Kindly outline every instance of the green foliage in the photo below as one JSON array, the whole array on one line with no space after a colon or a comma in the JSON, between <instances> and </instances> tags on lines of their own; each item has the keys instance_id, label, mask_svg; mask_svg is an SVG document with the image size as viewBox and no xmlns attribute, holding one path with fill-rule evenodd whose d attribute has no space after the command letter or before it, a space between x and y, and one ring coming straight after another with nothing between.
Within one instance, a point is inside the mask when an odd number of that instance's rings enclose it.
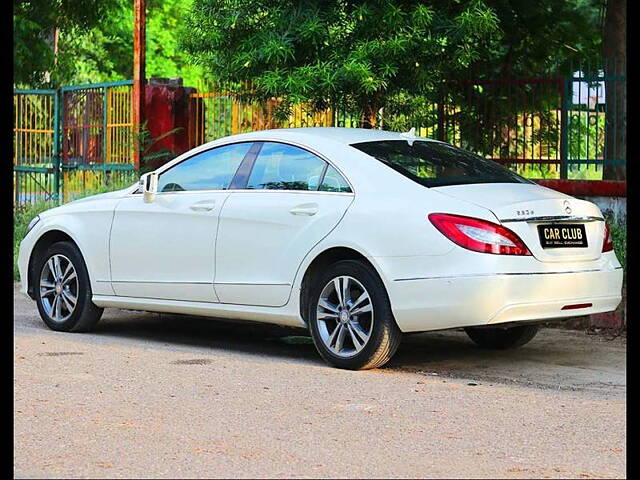
<instances>
[{"instance_id":1,"label":"green foliage","mask_svg":"<svg viewBox=\"0 0 640 480\"><path fill-rule=\"evenodd\" d=\"M623 267L626 275L626 270L627 264L626 260L627 248L627 230L626 219L624 216L616 218L616 217L613 211L604 209L603 214L610 229L615 253L618 259Z\"/></svg>"},{"instance_id":2,"label":"green foliage","mask_svg":"<svg viewBox=\"0 0 640 480\"><path fill-rule=\"evenodd\" d=\"M484 90L444 82L451 80L528 76L567 70L570 62L595 55L600 48L599 5L592 0L541 0L535 3L506 0L435 1L427 4L395 0L297 2L273 0L249 1L194 0L183 35L183 45L205 72L219 81L233 83L237 92L259 98L285 96L281 108L288 109L295 103L306 102L320 110L339 99L342 108L363 114L362 123L367 126L380 108L399 110L398 128L402 123L417 124L409 118L420 114L420 105L426 98L433 102L446 97L449 104L461 106L460 121L463 130L481 130L489 135L515 108L494 89ZM556 98L527 95L527 86L522 86L519 97L540 107ZM478 109L487 100L498 107L489 112ZM478 147L483 147L487 140L476 134ZM244 85L246 81L253 82L254 89L249 92Z\"/></svg>"},{"instance_id":3,"label":"green foliage","mask_svg":"<svg viewBox=\"0 0 640 480\"><path fill-rule=\"evenodd\" d=\"M593 159L598 157L602 158L604 152L605 130L605 115L592 112L585 112L575 111L569 113L568 151L569 153L569 158L582 159Z\"/></svg>"},{"instance_id":4,"label":"green foliage","mask_svg":"<svg viewBox=\"0 0 640 480\"><path fill-rule=\"evenodd\" d=\"M481 61L474 63L471 69L474 76L481 75L489 77L517 77L538 76L546 72L562 72L569 73L568 68L572 62L593 58L599 55L601 47L600 18L602 2L594 0L540 0L533 2L506 0L493 0L489 3L496 13L503 35L499 42L494 42Z\"/></svg>"},{"instance_id":5,"label":"green foliage","mask_svg":"<svg viewBox=\"0 0 640 480\"><path fill-rule=\"evenodd\" d=\"M69 40L77 50L81 59L75 72L74 83L86 83L119 80L132 77L133 45L133 1L126 0L95 28L85 34ZM194 85L201 76L199 67L189 64L187 55L179 49L177 40L181 27L182 19L186 14L190 6L190 0L156 0L147 2L147 25L146 74L147 78L158 77L182 77L186 85Z\"/></svg>"},{"instance_id":6,"label":"green foliage","mask_svg":"<svg viewBox=\"0 0 640 480\"><path fill-rule=\"evenodd\" d=\"M127 170L123 171L112 171L106 179L102 171L75 171L75 175L71 174L67 174L64 184L64 197L66 201L72 201L89 196L119 190L130 186L137 181L140 174L133 170Z\"/></svg>"},{"instance_id":7,"label":"green foliage","mask_svg":"<svg viewBox=\"0 0 640 480\"><path fill-rule=\"evenodd\" d=\"M129 0L45 0L30 1L18 4L14 13L14 83L19 86L34 87L57 87L63 85L110 81L132 78L133 46L133 2ZM147 58L146 69L147 77L182 77L186 84L193 85L201 76L199 67L188 64L188 57L178 46L178 38L182 20L191 5L189 0L152 0L147 2ZM58 59L54 62L52 39L48 40L42 36L53 31L57 24L60 28Z\"/></svg>"},{"instance_id":8,"label":"green foliage","mask_svg":"<svg viewBox=\"0 0 640 480\"><path fill-rule=\"evenodd\" d=\"M453 72L459 72L480 58L482 51L500 34L496 14L480 0L465 2L435 2L429 6L410 2L373 0L358 3L341 0L329 0L322 2L283 2L276 0L222 2L218 0L195 0L187 20L182 42L196 64L200 65L218 81L233 82L236 91L259 98L283 95L286 100L281 105L284 109L295 103L310 102L320 109L326 107L328 101L338 98L365 114L365 123L394 96L402 92L419 92L443 81ZM248 92L244 87L245 80L252 82L255 90Z\"/></svg>"},{"instance_id":9,"label":"green foliage","mask_svg":"<svg viewBox=\"0 0 640 480\"><path fill-rule=\"evenodd\" d=\"M147 29L147 77L182 77L185 85L194 86L202 76L201 69L197 66L190 64L188 54L180 47L178 39L183 28L184 18L188 13L192 0L156 0L150 2Z\"/></svg>"},{"instance_id":10,"label":"green foliage","mask_svg":"<svg viewBox=\"0 0 640 480\"><path fill-rule=\"evenodd\" d=\"M56 65L53 51L55 30L58 26L61 32L67 32L77 34L88 31L99 24L102 19L122 0L25 0L14 2L13 24L14 28L14 84L26 86L52 86L71 79L75 52L63 49L61 40L60 49Z\"/></svg>"},{"instance_id":11,"label":"green foliage","mask_svg":"<svg viewBox=\"0 0 640 480\"><path fill-rule=\"evenodd\" d=\"M627 245L627 231L626 218L616 219L613 213L609 210L605 210L603 213L611 232L615 253L626 273L627 261L626 263Z\"/></svg>"},{"instance_id":12,"label":"green foliage","mask_svg":"<svg viewBox=\"0 0 640 480\"><path fill-rule=\"evenodd\" d=\"M614 248L616 255L626 272L626 264L627 242L627 231L626 224L620 224L611 222L610 225L613 240Z\"/></svg>"},{"instance_id":13,"label":"green foliage","mask_svg":"<svg viewBox=\"0 0 640 480\"><path fill-rule=\"evenodd\" d=\"M603 167L600 165L569 165L567 178L570 180L603 180Z\"/></svg>"}]
</instances>

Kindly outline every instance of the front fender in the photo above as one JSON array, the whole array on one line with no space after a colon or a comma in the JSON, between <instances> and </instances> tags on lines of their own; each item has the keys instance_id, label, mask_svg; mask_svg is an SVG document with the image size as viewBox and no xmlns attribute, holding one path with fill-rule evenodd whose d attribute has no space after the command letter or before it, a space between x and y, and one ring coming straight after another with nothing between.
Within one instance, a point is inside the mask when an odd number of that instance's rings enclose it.
<instances>
[{"instance_id":1,"label":"front fender","mask_svg":"<svg viewBox=\"0 0 640 480\"><path fill-rule=\"evenodd\" d=\"M41 220L23 240L20 247L19 262L23 292L28 292L28 268L32 261L32 257L36 249L44 246L41 242L52 242L59 238L54 232L59 232L73 241L80 251L86 265L93 293L99 295L113 295L109 258L109 245L110 231L114 214L115 200L107 198L97 201L60 207L41 215Z\"/></svg>"}]
</instances>

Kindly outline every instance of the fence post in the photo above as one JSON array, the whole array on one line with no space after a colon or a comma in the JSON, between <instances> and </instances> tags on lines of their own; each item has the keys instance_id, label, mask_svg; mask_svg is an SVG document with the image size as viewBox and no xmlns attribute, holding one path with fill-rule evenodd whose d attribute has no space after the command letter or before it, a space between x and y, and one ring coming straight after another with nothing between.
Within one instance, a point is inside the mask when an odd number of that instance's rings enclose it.
<instances>
[{"instance_id":1,"label":"fence post","mask_svg":"<svg viewBox=\"0 0 640 480\"><path fill-rule=\"evenodd\" d=\"M15 145L14 170L14 205L19 206L20 204L20 195L22 175L16 172L15 171L15 165L20 165L21 163L22 153L23 149L21 136L18 136L17 130L22 123L22 99L19 93L17 97L18 107L15 115L14 124L14 141ZM14 91L13 99L15 106L16 98L16 94ZM16 136L20 140L15 140Z\"/></svg>"},{"instance_id":2,"label":"fence post","mask_svg":"<svg viewBox=\"0 0 640 480\"><path fill-rule=\"evenodd\" d=\"M54 180L54 186L53 199L58 203L60 196L60 175L61 171L60 152L60 124L61 126L60 118L62 110L60 107L60 100L61 90L56 89L53 95L54 99L53 148L53 158Z\"/></svg>"},{"instance_id":3,"label":"fence post","mask_svg":"<svg viewBox=\"0 0 640 480\"><path fill-rule=\"evenodd\" d=\"M560 144L560 179L568 179L568 154L569 112L571 85L571 78L573 74L572 72L569 77L565 77L562 82L561 105L561 118L560 131L561 135Z\"/></svg>"},{"instance_id":4,"label":"fence post","mask_svg":"<svg viewBox=\"0 0 640 480\"><path fill-rule=\"evenodd\" d=\"M105 168L103 171L103 184L105 187L108 183L107 178L107 172L106 167L109 159L108 158L108 107L109 109L108 100L108 87L104 85L103 90L103 156L103 165Z\"/></svg>"}]
</instances>

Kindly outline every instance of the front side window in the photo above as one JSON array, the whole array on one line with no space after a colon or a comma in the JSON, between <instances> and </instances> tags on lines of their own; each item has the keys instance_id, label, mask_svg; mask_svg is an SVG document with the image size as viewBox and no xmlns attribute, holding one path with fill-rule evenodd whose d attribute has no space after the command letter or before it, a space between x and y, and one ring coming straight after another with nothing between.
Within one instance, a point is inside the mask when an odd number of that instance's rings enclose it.
<instances>
[{"instance_id":1,"label":"front side window","mask_svg":"<svg viewBox=\"0 0 640 480\"><path fill-rule=\"evenodd\" d=\"M412 144L403 140L389 140L351 144L351 146L377 159L403 175L427 187L468 184L489 183L533 183L514 173L494 162L482 158L469 152L445 143L426 141L413 141Z\"/></svg>"},{"instance_id":2,"label":"front side window","mask_svg":"<svg viewBox=\"0 0 640 480\"><path fill-rule=\"evenodd\" d=\"M315 155L305 150L291 145L269 142L265 142L256 159L247 183L247 189L265 189L314 191L318 189L327 163Z\"/></svg>"},{"instance_id":3,"label":"front side window","mask_svg":"<svg viewBox=\"0 0 640 480\"><path fill-rule=\"evenodd\" d=\"M218 147L195 155L169 169L159 175L158 186L158 192L211 190L227 190L241 162L251 147L252 143L247 142Z\"/></svg>"}]
</instances>

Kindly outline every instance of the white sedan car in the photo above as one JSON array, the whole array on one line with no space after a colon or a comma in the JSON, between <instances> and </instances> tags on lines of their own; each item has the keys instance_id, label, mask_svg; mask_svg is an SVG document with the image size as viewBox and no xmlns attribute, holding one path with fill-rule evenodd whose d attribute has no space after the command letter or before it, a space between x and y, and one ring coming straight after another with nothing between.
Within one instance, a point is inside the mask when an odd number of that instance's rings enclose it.
<instances>
[{"instance_id":1,"label":"white sedan car","mask_svg":"<svg viewBox=\"0 0 640 480\"><path fill-rule=\"evenodd\" d=\"M496 164L445 143L407 134L362 129L301 128L259 131L219 139L185 153L124 190L85 198L45 212L32 221L20 248L19 265L23 291L36 301L40 316L51 329L62 331L88 331L98 322L105 307L232 318L308 328L320 355L331 365L352 369L376 368L388 361L397 349L402 333L464 327L472 340L484 348L519 347L533 338L540 322L615 310L620 301L623 273L602 215L597 205L541 187Z\"/></svg>"}]
</instances>

